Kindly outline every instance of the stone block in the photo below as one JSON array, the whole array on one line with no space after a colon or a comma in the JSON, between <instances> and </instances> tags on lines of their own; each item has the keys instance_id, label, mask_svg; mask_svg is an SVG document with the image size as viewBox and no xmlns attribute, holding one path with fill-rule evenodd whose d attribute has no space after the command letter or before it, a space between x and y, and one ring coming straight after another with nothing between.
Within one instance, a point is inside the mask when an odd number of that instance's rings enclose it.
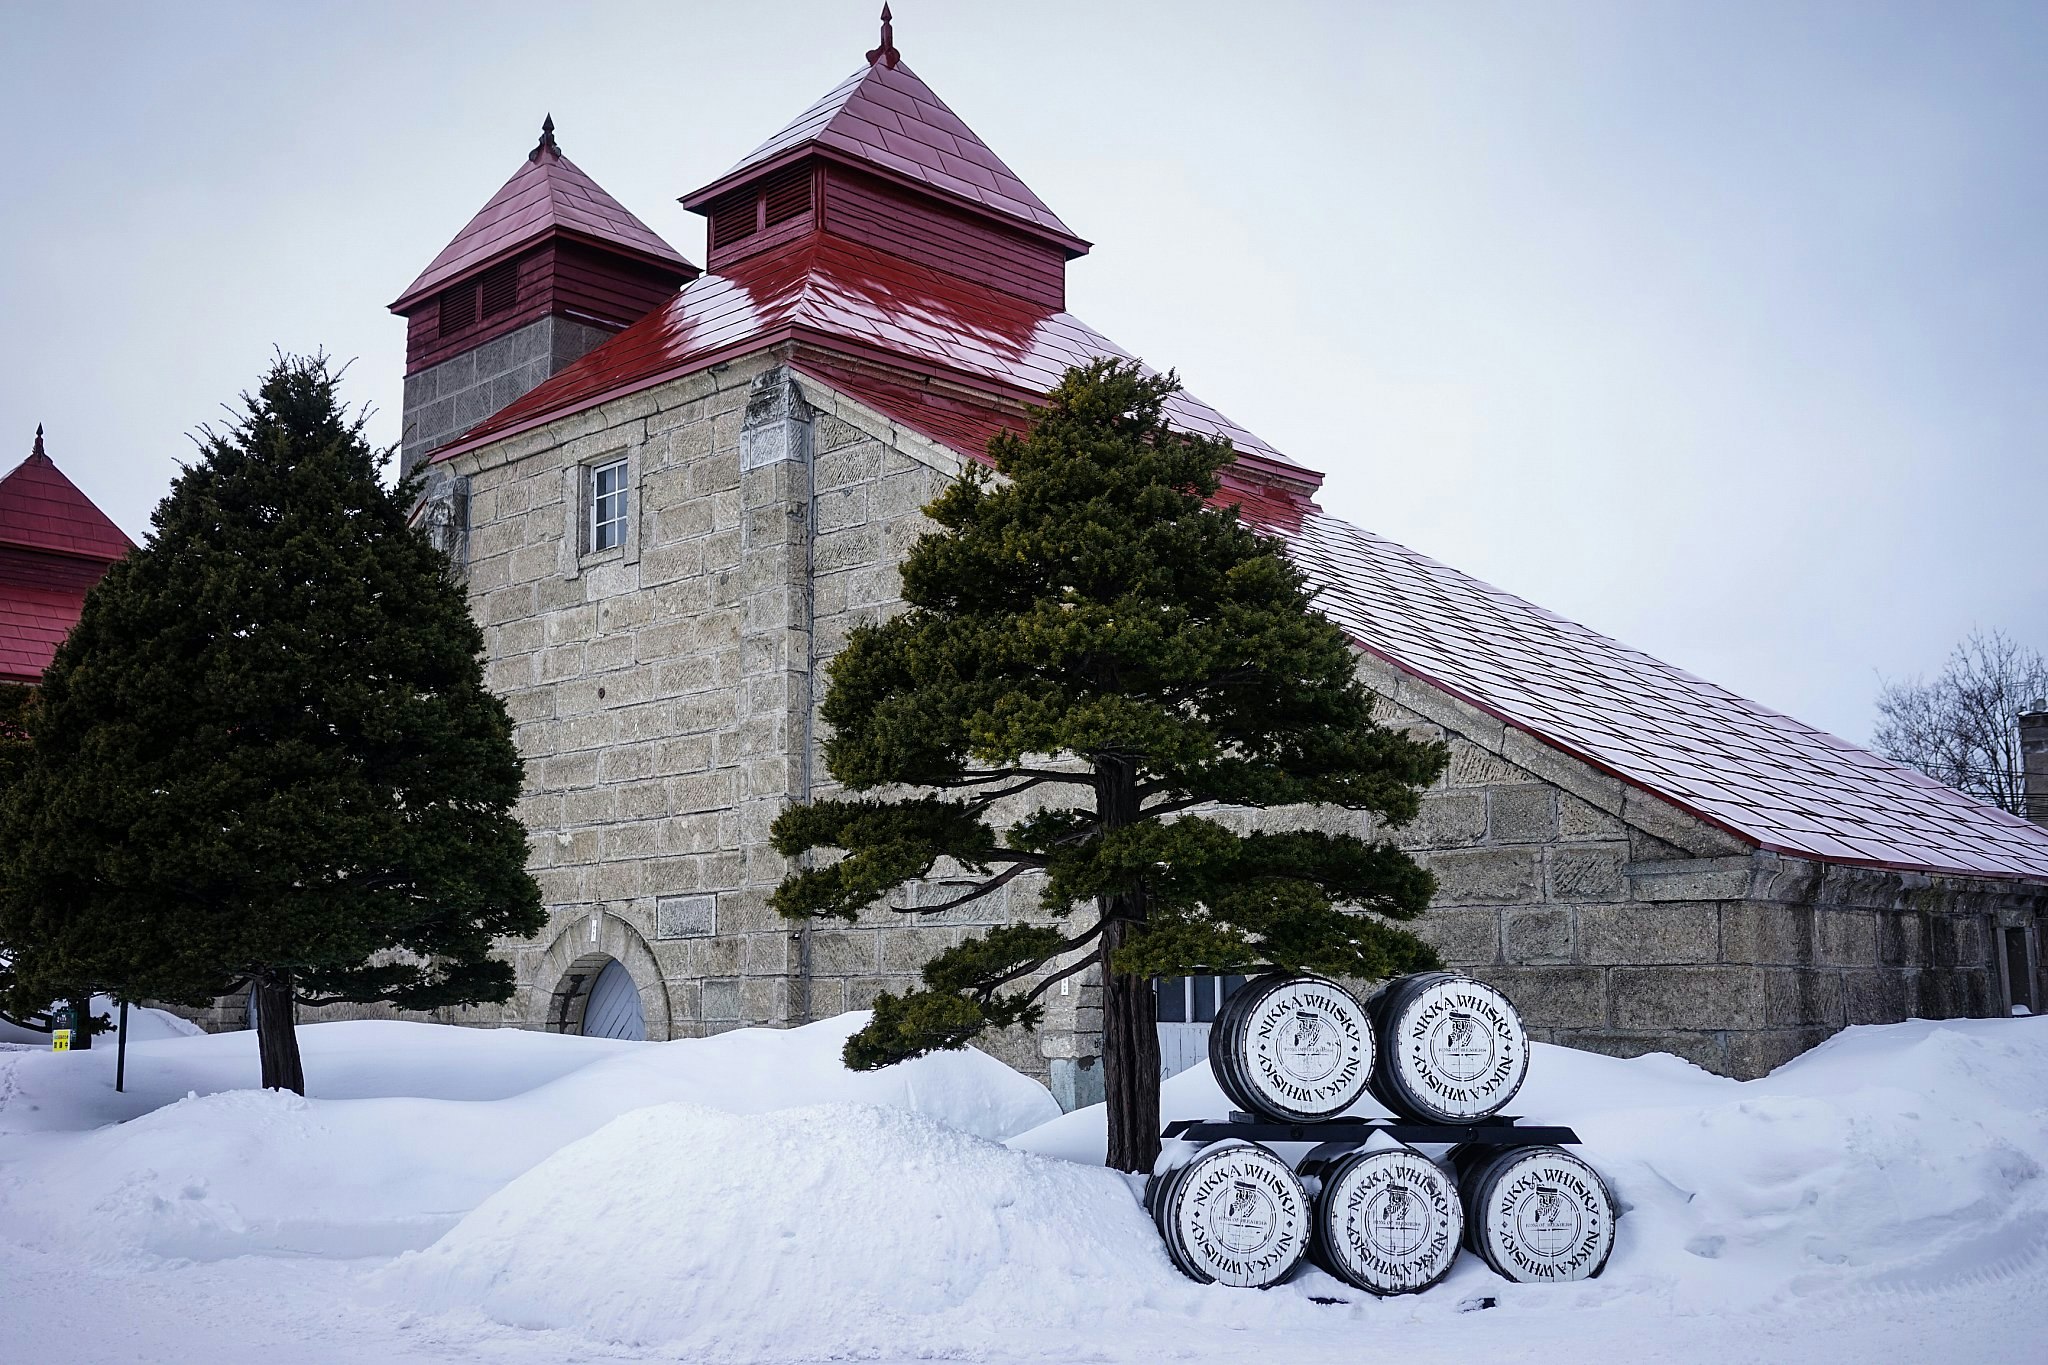
<instances>
[{"instance_id":1,"label":"stone block","mask_svg":"<svg viewBox=\"0 0 2048 1365\"><path fill-rule=\"evenodd\" d=\"M1749 1031L1731 1034L1728 1041L1729 1055L1728 1074L1739 1079L1753 1079L1767 1074L1792 1058L1824 1041L1837 1030L1822 1027Z\"/></svg>"},{"instance_id":2,"label":"stone block","mask_svg":"<svg viewBox=\"0 0 2048 1365\"><path fill-rule=\"evenodd\" d=\"M711 936L716 933L716 897L709 895L661 896L656 903L656 937L660 939L679 939Z\"/></svg>"},{"instance_id":3,"label":"stone block","mask_svg":"<svg viewBox=\"0 0 2048 1365\"><path fill-rule=\"evenodd\" d=\"M1748 896L1751 884L1751 861L1745 857L1713 858L1680 858L1643 860L1638 856L1625 868L1633 898L1648 901L1681 900L1737 900Z\"/></svg>"},{"instance_id":4,"label":"stone block","mask_svg":"<svg viewBox=\"0 0 2048 1365\"><path fill-rule=\"evenodd\" d=\"M1647 905L1588 905L1577 909L1577 946L1580 959L1589 964L1706 964L1720 959L1720 910L1715 904L1672 902Z\"/></svg>"},{"instance_id":5,"label":"stone block","mask_svg":"<svg viewBox=\"0 0 2048 1365\"><path fill-rule=\"evenodd\" d=\"M1496 843L1522 843L1545 842L1555 839L1557 831L1557 805L1554 790L1543 784L1523 785L1491 788L1488 793L1489 820L1488 831L1490 839Z\"/></svg>"},{"instance_id":6,"label":"stone block","mask_svg":"<svg viewBox=\"0 0 2048 1365\"><path fill-rule=\"evenodd\" d=\"M1824 1026L1839 1028L1847 1022L1845 981L1842 973L1830 970L1792 968L1788 969L1765 969L1761 972L1764 1000L1764 1024L1771 1027L1798 1026Z\"/></svg>"},{"instance_id":7,"label":"stone block","mask_svg":"<svg viewBox=\"0 0 2048 1365\"><path fill-rule=\"evenodd\" d=\"M810 937L810 956L811 970L814 976L851 977L873 974L882 967L880 948L884 935L872 930L814 930Z\"/></svg>"},{"instance_id":8,"label":"stone block","mask_svg":"<svg viewBox=\"0 0 2048 1365\"><path fill-rule=\"evenodd\" d=\"M1559 813L1559 837L1565 840L1618 839L1625 837L1627 827L1617 818L1568 793L1560 793L1558 797Z\"/></svg>"},{"instance_id":9,"label":"stone block","mask_svg":"<svg viewBox=\"0 0 2048 1365\"><path fill-rule=\"evenodd\" d=\"M740 1008L742 1021L749 1024L780 1024L788 1021L788 981L783 976L762 978L752 977L742 978Z\"/></svg>"},{"instance_id":10,"label":"stone block","mask_svg":"<svg viewBox=\"0 0 2048 1365\"><path fill-rule=\"evenodd\" d=\"M1600 1027L1607 1024L1607 974L1600 968L1553 966L1549 967L1492 968L1472 973L1503 991L1532 1028L1571 1028Z\"/></svg>"},{"instance_id":11,"label":"stone block","mask_svg":"<svg viewBox=\"0 0 2048 1365\"><path fill-rule=\"evenodd\" d=\"M1505 960L1512 964L1549 964L1570 962L1573 955L1571 911L1545 908L1504 911L1502 930Z\"/></svg>"},{"instance_id":12,"label":"stone block","mask_svg":"<svg viewBox=\"0 0 2048 1365\"><path fill-rule=\"evenodd\" d=\"M1611 969L1612 1025L1625 1029L1676 1030L1709 1029L1754 1029L1762 1025L1764 1011L1758 971L1750 966L1717 966L1617 967Z\"/></svg>"},{"instance_id":13,"label":"stone block","mask_svg":"<svg viewBox=\"0 0 2048 1365\"><path fill-rule=\"evenodd\" d=\"M1500 960L1500 927L1498 910L1433 909L1404 926L1438 951L1446 963L1460 967L1490 966Z\"/></svg>"},{"instance_id":14,"label":"stone block","mask_svg":"<svg viewBox=\"0 0 2048 1365\"><path fill-rule=\"evenodd\" d=\"M1432 854L1428 863L1437 880L1436 903L1451 905L1531 903L1541 899L1542 885L1539 850L1505 848L1446 851Z\"/></svg>"},{"instance_id":15,"label":"stone block","mask_svg":"<svg viewBox=\"0 0 2048 1365\"><path fill-rule=\"evenodd\" d=\"M1551 899L1561 901L1618 901L1627 897L1628 885L1624 869L1627 862L1626 845L1614 844L1554 847L1549 850L1547 858Z\"/></svg>"},{"instance_id":16,"label":"stone block","mask_svg":"<svg viewBox=\"0 0 2048 1365\"><path fill-rule=\"evenodd\" d=\"M1486 787L1525 781L1528 775L1497 755L1463 737L1451 740L1451 755L1443 780L1445 785L1452 787Z\"/></svg>"},{"instance_id":17,"label":"stone block","mask_svg":"<svg viewBox=\"0 0 2048 1365\"><path fill-rule=\"evenodd\" d=\"M740 980L732 978L704 981L702 989L702 1017L707 1021L736 1021L740 1018L741 1008Z\"/></svg>"},{"instance_id":18,"label":"stone block","mask_svg":"<svg viewBox=\"0 0 2048 1365\"><path fill-rule=\"evenodd\" d=\"M1810 907L1751 901L1726 904L1721 911L1721 955L1724 962L1787 965L1811 965L1815 960L1813 911Z\"/></svg>"},{"instance_id":19,"label":"stone block","mask_svg":"<svg viewBox=\"0 0 2048 1365\"><path fill-rule=\"evenodd\" d=\"M1562 1030L1555 1041L1573 1048L1608 1056L1627 1058L1659 1053L1674 1055L1718 1074L1726 1074L1729 1065L1726 1045L1720 1033L1687 1031Z\"/></svg>"},{"instance_id":20,"label":"stone block","mask_svg":"<svg viewBox=\"0 0 2048 1365\"><path fill-rule=\"evenodd\" d=\"M1879 914L1877 924L1878 959L1881 964L1902 967L1923 965L1925 951L1920 917L1909 911L1893 911Z\"/></svg>"},{"instance_id":21,"label":"stone block","mask_svg":"<svg viewBox=\"0 0 2048 1365\"><path fill-rule=\"evenodd\" d=\"M1823 909L1814 912L1818 943L1818 961L1825 965L1852 967L1872 966L1878 962L1877 937L1877 915L1870 911L1843 909Z\"/></svg>"},{"instance_id":22,"label":"stone block","mask_svg":"<svg viewBox=\"0 0 2048 1365\"><path fill-rule=\"evenodd\" d=\"M1843 973L1845 1004L1844 1022L1848 1024L1874 1024L1899 1022L1908 1018L1917 996L1917 972L1878 968L1865 970L1853 970Z\"/></svg>"}]
</instances>

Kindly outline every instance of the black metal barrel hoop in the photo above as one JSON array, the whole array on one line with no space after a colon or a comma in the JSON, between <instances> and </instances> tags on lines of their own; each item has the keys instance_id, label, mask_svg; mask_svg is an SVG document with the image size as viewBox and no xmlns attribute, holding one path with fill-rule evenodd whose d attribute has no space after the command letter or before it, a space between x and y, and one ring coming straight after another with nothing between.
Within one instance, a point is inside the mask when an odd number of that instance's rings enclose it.
<instances>
[{"instance_id":1,"label":"black metal barrel hoop","mask_svg":"<svg viewBox=\"0 0 2048 1365\"><path fill-rule=\"evenodd\" d=\"M1429 972L1400 978L1384 986L1367 1003L1379 1044L1371 1086L1374 1096L1393 1112L1425 1122L1452 1124L1497 1114L1514 1098L1526 1076L1530 1054L1527 1031L1512 1003L1496 988L1454 972Z\"/></svg>"},{"instance_id":2,"label":"black metal barrel hoop","mask_svg":"<svg viewBox=\"0 0 2048 1365\"><path fill-rule=\"evenodd\" d=\"M1266 1146L1239 1140L1227 1140L1212 1144L1159 1182L1155 1190L1155 1216L1171 1259L1182 1272L1198 1282L1264 1289L1293 1277L1304 1260L1310 1237L1311 1205L1304 1186L1290 1165Z\"/></svg>"},{"instance_id":3,"label":"black metal barrel hoop","mask_svg":"<svg viewBox=\"0 0 2048 1365\"><path fill-rule=\"evenodd\" d=\"M1614 1247L1617 1210L1613 1196L1598 1172L1580 1158L1554 1145L1460 1151L1454 1153L1465 1214L1466 1242L1497 1274L1516 1282L1550 1282L1589 1279L1601 1274Z\"/></svg>"},{"instance_id":4,"label":"black metal barrel hoop","mask_svg":"<svg viewBox=\"0 0 2048 1365\"><path fill-rule=\"evenodd\" d=\"M1227 1012L1228 1027L1211 1032L1212 1070L1227 1096L1247 1112L1285 1121L1313 1122L1339 1115L1365 1095L1372 1079L1375 1049L1372 1026L1364 1005L1338 983L1318 976L1299 974L1262 978L1240 990L1232 1001L1244 1000L1239 1009Z\"/></svg>"},{"instance_id":5,"label":"black metal barrel hoop","mask_svg":"<svg viewBox=\"0 0 2048 1365\"><path fill-rule=\"evenodd\" d=\"M1211 1025L1209 1040L1209 1058L1212 1075L1230 1102L1241 1109L1247 1107L1241 1097L1245 1089L1242 1078L1235 1069L1234 1061L1240 1054L1239 1032L1246 1007L1265 986L1284 978L1273 973L1253 978L1224 1001Z\"/></svg>"},{"instance_id":6,"label":"black metal barrel hoop","mask_svg":"<svg viewBox=\"0 0 2048 1365\"><path fill-rule=\"evenodd\" d=\"M1453 1176L1421 1153L1405 1145L1363 1150L1350 1143L1327 1143L1313 1150L1300 1167L1300 1175L1321 1185L1314 1206L1310 1259L1332 1276L1377 1296L1418 1293L1438 1283L1450 1270L1462 1245L1465 1221L1458 1184Z\"/></svg>"}]
</instances>

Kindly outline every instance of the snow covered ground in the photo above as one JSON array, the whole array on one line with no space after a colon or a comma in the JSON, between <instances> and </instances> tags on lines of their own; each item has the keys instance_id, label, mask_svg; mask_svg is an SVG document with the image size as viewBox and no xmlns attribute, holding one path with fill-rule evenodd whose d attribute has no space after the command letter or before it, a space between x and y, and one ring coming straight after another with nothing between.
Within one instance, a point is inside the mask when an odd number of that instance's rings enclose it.
<instances>
[{"instance_id":1,"label":"snow covered ground","mask_svg":"<svg viewBox=\"0 0 2048 1365\"><path fill-rule=\"evenodd\" d=\"M113 1093L110 1039L83 1054L0 1048L0 1360L278 1362L683 1360L1330 1361L2048 1362L2048 1020L1965 1021L1854 1029L1760 1082L1731 1083L1664 1056L1620 1061L1539 1046L1517 1112L1575 1126L1626 1208L1611 1266L1601 1280L1568 1286L1508 1286L1469 1255L1429 1294L1376 1302L1313 1272L1269 1293L1194 1286L1172 1270L1126 1179L1101 1169L1100 1111L1060 1116L1041 1087L972 1051L856 1076L836 1064L853 1015L790 1032L746 1031L697 1042L643 1044L386 1022L324 1024L301 1029L310 1097L258 1093L251 1036L186 1037L159 1016L134 1017L127 1095ZM1227 1107L1201 1070L1167 1083L1169 1116L1216 1116Z\"/></svg>"}]
</instances>

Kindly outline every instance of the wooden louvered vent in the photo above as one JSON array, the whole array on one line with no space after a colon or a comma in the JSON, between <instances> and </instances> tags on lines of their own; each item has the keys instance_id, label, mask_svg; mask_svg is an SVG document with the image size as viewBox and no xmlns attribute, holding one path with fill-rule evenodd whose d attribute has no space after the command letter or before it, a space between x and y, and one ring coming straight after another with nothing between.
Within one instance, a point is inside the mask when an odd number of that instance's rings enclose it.
<instances>
[{"instance_id":1,"label":"wooden louvered vent","mask_svg":"<svg viewBox=\"0 0 2048 1365\"><path fill-rule=\"evenodd\" d=\"M466 281L443 292L438 306L438 332L444 338L472 325L477 321L477 294L474 281Z\"/></svg>"},{"instance_id":2,"label":"wooden louvered vent","mask_svg":"<svg viewBox=\"0 0 2048 1365\"><path fill-rule=\"evenodd\" d=\"M492 267L479 278L480 310L482 316L487 318L511 310L517 301L518 279L516 262L506 261Z\"/></svg>"},{"instance_id":3,"label":"wooden louvered vent","mask_svg":"<svg viewBox=\"0 0 2048 1365\"><path fill-rule=\"evenodd\" d=\"M766 180L763 185L764 219L767 226L774 226L800 217L811 211L813 174L808 165L801 165L784 170Z\"/></svg>"},{"instance_id":4,"label":"wooden louvered vent","mask_svg":"<svg viewBox=\"0 0 2048 1365\"><path fill-rule=\"evenodd\" d=\"M759 229L759 200L754 190L749 189L738 194L724 198L711 205L709 214L710 242L714 248L727 246L752 235Z\"/></svg>"}]
</instances>

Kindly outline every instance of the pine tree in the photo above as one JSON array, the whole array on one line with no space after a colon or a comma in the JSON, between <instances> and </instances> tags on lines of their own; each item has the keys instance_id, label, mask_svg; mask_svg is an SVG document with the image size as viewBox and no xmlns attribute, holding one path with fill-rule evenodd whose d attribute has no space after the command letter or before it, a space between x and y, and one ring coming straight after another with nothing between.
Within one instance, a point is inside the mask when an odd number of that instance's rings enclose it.
<instances>
[{"instance_id":1,"label":"pine tree","mask_svg":"<svg viewBox=\"0 0 2048 1365\"><path fill-rule=\"evenodd\" d=\"M1106 360L1068 372L1024 438L1002 435L989 445L999 480L974 467L924 510L939 528L916 541L901 570L906 612L855 632L830 669L825 762L850 795L789 808L772 829L777 851L800 861L772 898L786 917L853 919L912 880L934 878L955 894L899 912L924 913L969 905L1033 874L1048 923L1008 922L932 956L919 988L878 998L872 1020L847 1042L845 1062L863 1070L965 1043L990 1027L1038 1024L1046 990L1094 965L1101 971L1110 1164L1148 1170L1159 1148L1158 1047L1150 977L1273 967L1371 979L1434 964L1433 952L1396 924L1426 909L1433 879L1390 842L1305 830L1239 834L1201 809L1326 804L1373 813L1383 830L1407 822L1447 759L1444 747L1376 724L1346 636L1322 615L1279 541L1210 506L1232 446L1171 430L1162 411L1177 382ZM1029 795L1037 812L998 829L996 803Z\"/></svg>"},{"instance_id":2,"label":"pine tree","mask_svg":"<svg viewBox=\"0 0 2048 1365\"><path fill-rule=\"evenodd\" d=\"M202 431L201 453L154 512L149 543L110 569L47 673L28 723L33 753L0 802L0 939L16 952L15 1004L54 982L89 981L124 998L196 1003L248 987L256 1007L263 1086L303 1091L294 1003L381 1002L417 1010L508 998L511 969L488 953L495 937L531 935L544 920L514 813L523 775L503 704L483 687L480 632L442 554L406 522L415 486L384 487L360 418L345 411L325 358L281 357L226 431Z\"/></svg>"}]
</instances>

